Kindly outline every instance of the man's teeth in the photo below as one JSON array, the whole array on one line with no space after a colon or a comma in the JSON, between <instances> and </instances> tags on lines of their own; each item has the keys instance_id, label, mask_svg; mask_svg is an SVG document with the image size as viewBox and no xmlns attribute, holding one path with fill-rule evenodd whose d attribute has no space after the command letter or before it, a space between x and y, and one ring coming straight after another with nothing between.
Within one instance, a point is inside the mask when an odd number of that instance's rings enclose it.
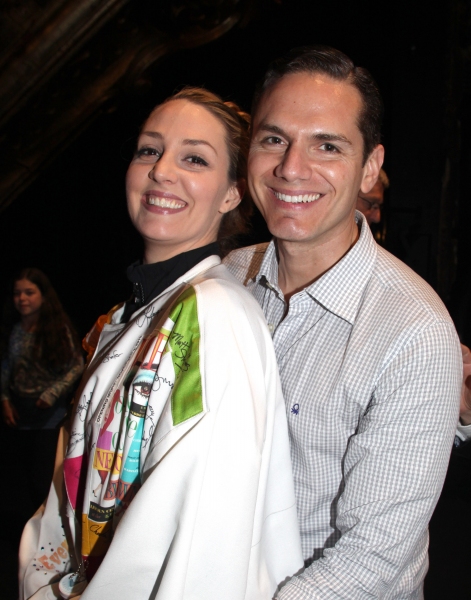
<instances>
[{"instance_id":1,"label":"man's teeth","mask_svg":"<svg viewBox=\"0 0 471 600\"><path fill-rule=\"evenodd\" d=\"M294 203L307 203L312 202L318 200L321 194L311 194L299 195L295 196L283 194L278 192L274 192L276 198L285 202Z\"/></svg>"},{"instance_id":2,"label":"man's teeth","mask_svg":"<svg viewBox=\"0 0 471 600\"><path fill-rule=\"evenodd\" d=\"M181 208L186 205L184 202L173 199L159 197L149 196L147 199L147 203L153 205L158 206L164 208L176 209L177 208Z\"/></svg>"}]
</instances>

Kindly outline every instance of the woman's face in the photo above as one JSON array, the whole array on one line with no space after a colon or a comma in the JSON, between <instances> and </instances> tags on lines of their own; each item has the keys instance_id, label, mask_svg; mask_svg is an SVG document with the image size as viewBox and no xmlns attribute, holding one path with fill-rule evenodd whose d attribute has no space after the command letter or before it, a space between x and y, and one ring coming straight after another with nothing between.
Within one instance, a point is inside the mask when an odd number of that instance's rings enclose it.
<instances>
[{"instance_id":1,"label":"woman's face","mask_svg":"<svg viewBox=\"0 0 471 600\"><path fill-rule=\"evenodd\" d=\"M182 252L203 246L216 240L222 215L236 207L241 200L236 184L228 181L229 158L225 139L226 133L223 124L202 106L181 99L172 101L157 108L146 121L139 139L135 156L128 169L126 183L128 209L132 222L145 241L145 262L150 263L168 259Z\"/></svg>"},{"instance_id":2,"label":"woman's face","mask_svg":"<svg viewBox=\"0 0 471 600\"><path fill-rule=\"evenodd\" d=\"M22 279L14 282L13 299L15 307L22 317L39 316L39 312L43 302L43 296L38 286L27 279Z\"/></svg>"}]
</instances>

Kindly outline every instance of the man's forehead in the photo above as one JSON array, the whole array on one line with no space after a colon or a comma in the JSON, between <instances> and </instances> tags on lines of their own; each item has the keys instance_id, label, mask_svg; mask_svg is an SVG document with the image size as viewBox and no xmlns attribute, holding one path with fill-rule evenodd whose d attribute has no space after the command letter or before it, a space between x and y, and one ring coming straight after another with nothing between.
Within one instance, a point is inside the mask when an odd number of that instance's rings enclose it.
<instances>
[{"instance_id":1,"label":"man's forehead","mask_svg":"<svg viewBox=\"0 0 471 600\"><path fill-rule=\"evenodd\" d=\"M287 74L274 83L263 93L258 103L253 119L256 128L267 123L277 127L277 123L271 123L271 116L285 112L306 116L317 114L328 111L333 114L340 114L357 122L362 103L361 97L357 89L347 81L340 81L322 73L301 72Z\"/></svg>"}]
</instances>

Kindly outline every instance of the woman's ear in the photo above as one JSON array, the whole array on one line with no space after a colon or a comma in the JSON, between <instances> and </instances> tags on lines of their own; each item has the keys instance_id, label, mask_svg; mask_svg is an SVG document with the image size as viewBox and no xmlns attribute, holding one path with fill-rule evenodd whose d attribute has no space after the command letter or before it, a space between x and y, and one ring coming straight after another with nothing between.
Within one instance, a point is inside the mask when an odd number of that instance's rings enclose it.
<instances>
[{"instance_id":1,"label":"woman's ear","mask_svg":"<svg viewBox=\"0 0 471 600\"><path fill-rule=\"evenodd\" d=\"M384 160L384 147L380 144L373 149L366 162L364 168L363 177L360 188L363 193L368 193L374 186L378 178L380 170Z\"/></svg>"},{"instance_id":2,"label":"woman's ear","mask_svg":"<svg viewBox=\"0 0 471 600\"><path fill-rule=\"evenodd\" d=\"M228 190L225 198L219 210L220 213L223 214L227 213L236 208L241 201L245 193L246 188L246 184L245 180L239 180L238 182L233 184Z\"/></svg>"}]
</instances>

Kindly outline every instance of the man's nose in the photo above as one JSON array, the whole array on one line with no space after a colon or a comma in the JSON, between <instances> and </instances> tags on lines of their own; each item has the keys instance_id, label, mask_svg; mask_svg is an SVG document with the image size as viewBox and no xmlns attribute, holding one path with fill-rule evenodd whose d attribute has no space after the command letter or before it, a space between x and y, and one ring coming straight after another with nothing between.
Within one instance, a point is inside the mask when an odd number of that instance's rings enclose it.
<instances>
[{"instance_id":1,"label":"man's nose","mask_svg":"<svg viewBox=\"0 0 471 600\"><path fill-rule=\"evenodd\" d=\"M296 145L292 145L287 150L283 157L283 159L275 169L275 176L283 178L287 181L305 180L310 178L311 174L311 164L305 150Z\"/></svg>"}]
</instances>

